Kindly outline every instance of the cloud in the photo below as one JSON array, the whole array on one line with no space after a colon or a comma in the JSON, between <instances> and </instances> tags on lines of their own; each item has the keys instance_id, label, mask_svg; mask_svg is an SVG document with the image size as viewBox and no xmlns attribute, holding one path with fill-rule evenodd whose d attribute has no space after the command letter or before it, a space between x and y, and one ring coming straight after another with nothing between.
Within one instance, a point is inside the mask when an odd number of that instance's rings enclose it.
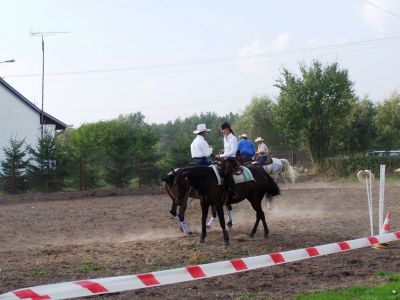
<instances>
[{"instance_id":1,"label":"cloud","mask_svg":"<svg viewBox=\"0 0 400 300\"><path fill-rule=\"evenodd\" d=\"M396 13L400 10L400 6L398 0L367 0L369 2L376 5L377 7L374 6L365 2L362 7L362 15L364 20L367 24L369 26L374 30L384 34L390 23L395 17L384 11L384 10L391 11ZM377 8L380 7L381 9Z\"/></svg>"},{"instance_id":2,"label":"cloud","mask_svg":"<svg viewBox=\"0 0 400 300\"><path fill-rule=\"evenodd\" d=\"M287 46L289 38L289 32L283 32L285 33L280 33L276 38L269 43L263 44L259 38L257 37L252 40L250 44L244 46L238 50L237 55L238 56L240 57L245 56L250 56L267 53L270 52L282 51Z\"/></svg>"}]
</instances>

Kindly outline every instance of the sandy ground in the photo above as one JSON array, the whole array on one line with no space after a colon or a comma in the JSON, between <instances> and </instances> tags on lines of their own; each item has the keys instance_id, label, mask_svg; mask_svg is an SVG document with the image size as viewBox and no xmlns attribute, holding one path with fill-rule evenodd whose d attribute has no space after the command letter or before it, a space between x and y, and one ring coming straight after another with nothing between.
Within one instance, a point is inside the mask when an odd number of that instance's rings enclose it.
<instances>
[{"instance_id":1,"label":"sandy ground","mask_svg":"<svg viewBox=\"0 0 400 300\"><path fill-rule=\"evenodd\" d=\"M27 198L15 196L10 200L0 201L0 292L42 284L93 278L133 274L256 255L301 248L367 236L369 235L369 222L366 192L362 185L337 183L308 180L288 187L282 184L282 195L275 198L273 210L267 210L264 202L270 233L270 240L264 240L261 225L255 239L248 236L256 216L247 201L234 206L234 226L230 231L231 247L223 247L222 233L217 225L210 229L205 245L196 245L200 229L200 208L198 200L191 201L188 207L186 218L194 232L193 236L183 236L178 229L176 222L168 217L171 201L167 195L130 195L91 197L68 199L68 193L60 194L59 199L52 196L40 195ZM354 285L372 285L386 280L384 275L400 272L400 243L394 243L388 250L362 249L248 272L191 282L94 297L98 299L153 299L159 297L163 299L294 299L298 293L306 293ZM385 209L392 212L392 230L399 230L400 204L400 185L389 185L385 191ZM374 183L374 208L377 213L378 185Z\"/></svg>"}]
</instances>

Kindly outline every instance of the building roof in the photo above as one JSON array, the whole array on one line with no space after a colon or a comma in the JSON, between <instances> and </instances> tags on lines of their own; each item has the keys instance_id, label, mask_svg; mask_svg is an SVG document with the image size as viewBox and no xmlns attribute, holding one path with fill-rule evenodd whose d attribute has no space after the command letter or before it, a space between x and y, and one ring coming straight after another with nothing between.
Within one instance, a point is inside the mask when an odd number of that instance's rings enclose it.
<instances>
[{"instance_id":1,"label":"building roof","mask_svg":"<svg viewBox=\"0 0 400 300\"><path fill-rule=\"evenodd\" d=\"M35 105L5 81L5 80L0 77L0 85L2 85L24 103L33 110L39 114L39 118L40 118L42 111L42 110ZM45 112L43 112L43 123L46 124L53 124L56 126L56 130L64 130L67 126L66 124L56 118Z\"/></svg>"}]
</instances>

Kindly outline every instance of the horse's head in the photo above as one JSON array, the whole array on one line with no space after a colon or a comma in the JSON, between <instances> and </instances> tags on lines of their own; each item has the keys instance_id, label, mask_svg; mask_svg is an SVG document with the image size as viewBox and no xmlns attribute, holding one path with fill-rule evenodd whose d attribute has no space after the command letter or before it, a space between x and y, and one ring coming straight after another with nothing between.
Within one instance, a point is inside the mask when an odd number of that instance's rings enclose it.
<instances>
[{"instance_id":1,"label":"horse's head","mask_svg":"<svg viewBox=\"0 0 400 300\"><path fill-rule=\"evenodd\" d=\"M189 183L187 177L187 170L184 168L177 170L174 175L173 189L174 189L175 194L176 198L175 199L175 204L180 205L188 198L188 196L190 188Z\"/></svg>"},{"instance_id":2,"label":"horse's head","mask_svg":"<svg viewBox=\"0 0 400 300\"><path fill-rule=\"evenodd\" d=\"M171 185L174 183L176 173L175 170L172 169L171 172L170 172L166 175L161 178L161 180L165 182L166 184Z\"/></svg>"}]
</instances>

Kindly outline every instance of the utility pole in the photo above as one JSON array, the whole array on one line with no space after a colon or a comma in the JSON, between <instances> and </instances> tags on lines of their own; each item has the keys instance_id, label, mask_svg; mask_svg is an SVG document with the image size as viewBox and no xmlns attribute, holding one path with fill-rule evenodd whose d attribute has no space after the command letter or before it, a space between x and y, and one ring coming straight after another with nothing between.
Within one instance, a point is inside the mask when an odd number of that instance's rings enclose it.
<instances>
[{"instance_id":1,"label":"utility pole","mask_svg":"<svg viewBox=\"0 0 400 300\"><path fill-rule=\"evenodd\" d=\"M44 36L53 36L59 34L67 34L70 32L32 32L30 33L32 37L36 37L41 36L42 46L42 82L41 101L41 121L40 119L41 127L41 138L43 138L44 130L44 67L45 57Z\"/></svg>"}]
</instances>

